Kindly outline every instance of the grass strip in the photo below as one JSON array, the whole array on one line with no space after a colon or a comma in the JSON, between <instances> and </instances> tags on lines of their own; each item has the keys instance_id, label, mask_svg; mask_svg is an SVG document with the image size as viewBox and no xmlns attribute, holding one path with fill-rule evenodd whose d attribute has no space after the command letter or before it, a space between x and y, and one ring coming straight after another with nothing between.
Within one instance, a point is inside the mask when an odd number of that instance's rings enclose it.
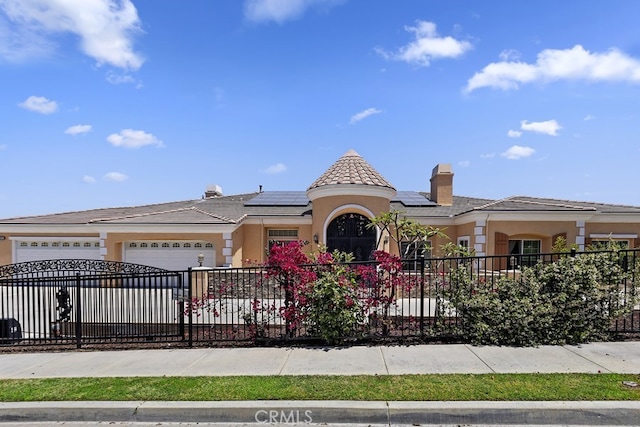
<instances>
[{"instance_id":1,"label":"grass strip","mask_svg":"<svg viewBox=\"0 0 640 427\"><path fill-rule=\"evenodd\" d=\"M0 401L125 401L130 400L175 401L266 400L344 400L367 401L539 401L640 400L640 387L624 386L623 381L640 382L640 375L608 374L443 374L437 375L341 376L281 376L263 377L249 376L215 377L126 377L32 379L0 380Z\"/></svg>"}]
</instances>

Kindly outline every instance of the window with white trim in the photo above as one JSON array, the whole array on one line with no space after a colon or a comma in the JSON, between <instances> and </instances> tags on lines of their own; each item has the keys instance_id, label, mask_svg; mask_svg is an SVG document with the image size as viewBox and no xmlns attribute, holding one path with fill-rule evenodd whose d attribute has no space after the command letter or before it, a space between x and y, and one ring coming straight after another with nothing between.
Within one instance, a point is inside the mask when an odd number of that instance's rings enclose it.
<instances>
[{"instance_id":1,"label":"window with white trim","mask_svg":"<svg viewBox=\"0 0 640 427\"><path fill-rule=\"evenodd\" d=\"M298 229L267 229L268 239L268 249L270 250L274 245L278 245L282 246L289 242L293 241L298 240Z\"/></svg>"},{"instance_id":2,"label":"window with white trim","mask_svg":"<svg viewBox=\"0 0 640 427\"><path fill-rule=\"evenodd\" d=\"M470 237L468 236L462 236L457 238L457 245L466 253L470 253Z\"/></svg>"},{"instance_id":3,"label":"window with white trim","mask_svg":"<svg viewBox=\"0 0 640 427\"><path fill-rule=\"evenodd\" d=\"M420 241L416 242L400 242L400 251L401 249L400 259L406 260L403 264L403 269L406 270L415 271L419 269L419 264L416 260L422 257L428 259L432 257L432 245L431 241Z\"/></svg>"},{"instance_id":4,"label":"window with white trim","mask_svg":"<svg viewBox=\"0 0 640 427\"><path fill-rule=\"evenodd\" d=\"M592 239L590 245L590 249L597 250L606 250L610 249L613 245L621 249L628 249L630 246L630 241L627 239Z\"/></svg>"},{"instance_id":5,"label":"window with white trim","mask_svg":"<svg viewBox=\"0 0 640 427\"><path fill-rule=\"evenodd\" d=\"M513 269L524 266L532 266L536 264L539 258L537 255L541 253L541 240L528 239L516 240L509 239L509 269Z\"/></svg>"}]
</instances>

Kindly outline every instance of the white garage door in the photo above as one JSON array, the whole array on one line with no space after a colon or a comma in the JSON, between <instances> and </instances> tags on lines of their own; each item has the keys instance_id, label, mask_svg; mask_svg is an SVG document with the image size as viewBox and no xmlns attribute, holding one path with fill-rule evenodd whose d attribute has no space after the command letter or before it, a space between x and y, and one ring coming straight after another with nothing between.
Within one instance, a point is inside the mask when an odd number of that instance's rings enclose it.
<instances>
[{"instance_id":1,"label":"white garage door","mask_svg":"<svg viewBox=\"0 0 640 427\"><path fill-rule=\"evenodd\" d=\"M210 243L195 241L137 241L133 242L126 242L124 252L124 261L126 262L150 266L177 271L186 270L190 267L199 267L198 258L200 254L204 255L204 261L203 266L210 267L215 266L215 251L213 245Z\"/></svg>"},{"instance_id":2,"label":"white garage door","mask_svg":"<svg viewBox=\"0 0 640 427\"><path fill-rule=\"evenodd\" d=\"M88 240L43 240L33 239L16 241L15 246L15 263L24 262L57 259L85 259L100 260L100 242L96 239Z\"/></svg>"}]
</instances>

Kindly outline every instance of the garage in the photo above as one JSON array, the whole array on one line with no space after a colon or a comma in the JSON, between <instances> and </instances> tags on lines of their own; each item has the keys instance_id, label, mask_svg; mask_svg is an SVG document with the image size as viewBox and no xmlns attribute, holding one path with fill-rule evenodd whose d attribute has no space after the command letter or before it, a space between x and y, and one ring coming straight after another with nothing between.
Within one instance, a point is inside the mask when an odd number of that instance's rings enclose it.
<instances>
[{"instance_id":1,"label":"garage","mask_svg":"<svg viewBox=\"0 0 640 427\"><path fill-rule=\"evenodd\" d=\"M151 266L168 270L179 271L186 270L190 267L199 267L198 258L201 253L204 257L203 266L210 267L215 266L215 252L213 244L201 241L133 241L124 243L124 254L123 258L125 262Z\"/></svg>"},{"instance_id":2,"label":"garage","mask_svg":"<svg viewBox=\"0 0 640 427\"><path fill-rule=\"evenodd\" d=\"M101 260L99 239L84 239L80 238L65 240L59 239L51 240L44 238L17 239L14 246L15 250L13 259L15 263L34 261L60 259L82 259Z\"/></svg>"}]
</instances>

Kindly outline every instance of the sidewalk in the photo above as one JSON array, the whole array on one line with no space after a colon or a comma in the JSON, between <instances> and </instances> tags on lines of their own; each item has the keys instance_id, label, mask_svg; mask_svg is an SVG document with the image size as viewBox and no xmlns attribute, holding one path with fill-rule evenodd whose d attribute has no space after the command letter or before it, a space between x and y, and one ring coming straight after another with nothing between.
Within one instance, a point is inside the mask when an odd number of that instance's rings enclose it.
<instances>
[{"instance_id":1,"label":"sidewalk","mask_svg":"<svg viewBox=\"0 0 640 427\"><path fill-rule=\"evenodd\" d=\"M211 348L43 353L0 353L0 379L50 378L58 377L212 376L257 375L381 375L471 373L617 373L640 374L640 342L614 342L571 346L545 346L537 348L477 347L466 345L432 345L330 348ZM221 425L282 424L399 426L404 425L596 425L625 426L640 425L640 401L620 402L420 402L271 401L230 402L34 402L0 403L0 423L32 424L38 422L81 422L112 421L139 425L145 423L215 423Z\"/></svg>"},{"instance_id":2,"label":"sidewalk","mask_svg":"<svg viewBox=\"0 0 640 427\"><path fill-rule=\"evenodd\" d=\"M374 347L316 348L208 348L145 350L20 353L0 353L0 379L50 378L57 377L208 376L259 375L379 375L473 373L640 373L640 342L589 343L581 346L545 346L534 348L525 348L481 346L477 347L463 344Z\"/></svg>"}]
</instances>

